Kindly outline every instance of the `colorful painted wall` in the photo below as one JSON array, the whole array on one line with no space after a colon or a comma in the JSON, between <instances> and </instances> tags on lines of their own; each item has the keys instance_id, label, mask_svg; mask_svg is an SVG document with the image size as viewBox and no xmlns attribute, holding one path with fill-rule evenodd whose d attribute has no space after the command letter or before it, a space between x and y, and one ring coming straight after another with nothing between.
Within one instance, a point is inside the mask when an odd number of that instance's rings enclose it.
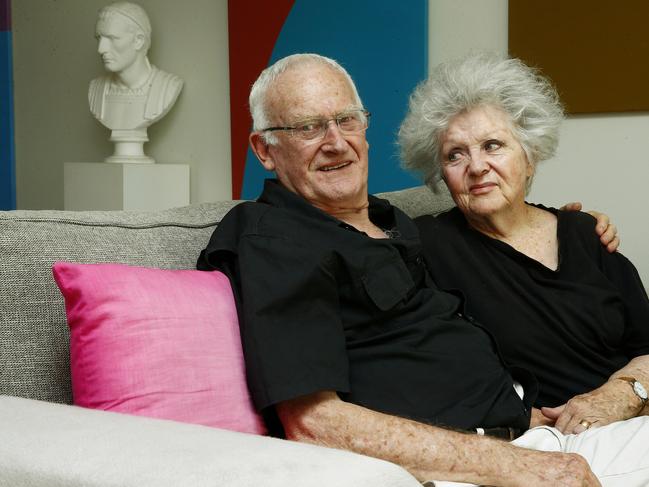
<instances>
[{"instance_id":1,"label":"colorful painted wall","mask_svg":"<svg viewBox=\"0 0 649 487\"><path fill-rule=\"evenodd\" d=\"M6 210L15 209L16 202L15 185L14 145L13 132L13 91L12 68L12 46L11 27L10 0L0 0L0 210Z\"/></svg>"},{"instance_id":2,"label":"colorful painted wall","mask_svg":"<svg viewBox=\"0 0 649 487\"><path fill-rule=\"evenodd\" d=\"M364 105L373 114L367 136L370 145L370 169L369 189L372 193L405 188L418 184L413 176L400 169L395 141L396 133L407 108L408 95L427 74L428 0L412 0L403 3L390 0L332 0L325 3L308 0L277 0L270 2L263 0L230 0L228 4L232 165L232 192L234 198L254 198L260 193L263 179L269 175L258 162L248 146L248 136L251 126L247 99L251 85L264 68L282 57L299 52L313 52L336 59L347 69L355 81Z\"/></svg>"}]
</instances>

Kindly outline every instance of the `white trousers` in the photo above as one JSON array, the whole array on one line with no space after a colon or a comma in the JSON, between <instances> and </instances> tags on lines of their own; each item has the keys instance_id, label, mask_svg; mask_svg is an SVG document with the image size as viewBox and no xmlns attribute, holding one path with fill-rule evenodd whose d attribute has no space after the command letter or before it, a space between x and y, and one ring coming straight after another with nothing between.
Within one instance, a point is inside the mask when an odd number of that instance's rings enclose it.
<instances>
[{"instance_id":1,"label":"white trousers","mask_svg":"<svg viewBox=\"0 0 649 487\"><path fill-rule=\"evenodd\" d=\"M624 421L617 422L598 428L592 428L580 434L565 435L552 427L541 426L528 431L511 443L520 447L538 450L580 454L587 460L591 468L604 487L649 487L649 416L642 416ZM424 484L433 487L468 487L476 484L441 481L435 481Z\"/></svg>"}]
</instances>

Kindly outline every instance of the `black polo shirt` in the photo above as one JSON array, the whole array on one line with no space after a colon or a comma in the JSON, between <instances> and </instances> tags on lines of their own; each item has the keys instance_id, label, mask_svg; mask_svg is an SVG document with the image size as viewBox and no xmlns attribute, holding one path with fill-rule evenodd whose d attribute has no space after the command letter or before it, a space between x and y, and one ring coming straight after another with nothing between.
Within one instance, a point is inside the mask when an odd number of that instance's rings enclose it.
<instances>
[{"instance_id":1,"label":"black polo shirt","mask_svg":"<svg viewBox=\"0 0 649 487\"><path fill-rule=\"evenodd\" d=\"M387 202L370 196L369 218L379 227L393 231L394 239L375 239L324 213L273 180L268 180L259 201L243 203L230 210L213 234L197 265L199 269L220 269L230 277L236 295L250 392L258 409L268 413L276 403L319 391L337 391L342 399L378 411L422 421L464 429L507 426L526 428L529 423L529 411L513 390L513 383L488 332L460 316L462 299L435 289L422 258L417 228L407 216ZM530 387L526 399L534 399Z\"/></svg>"}]
</instances>

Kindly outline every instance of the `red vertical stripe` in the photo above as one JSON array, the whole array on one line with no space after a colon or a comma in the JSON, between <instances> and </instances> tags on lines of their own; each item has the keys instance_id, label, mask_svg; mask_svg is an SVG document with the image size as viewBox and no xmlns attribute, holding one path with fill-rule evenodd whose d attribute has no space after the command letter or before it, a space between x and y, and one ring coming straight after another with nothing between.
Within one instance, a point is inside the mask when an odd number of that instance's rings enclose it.
<instances>
[{"instance_id":1,"label":"red vertical stripe","mask_svg":"<svg viewBox=\"0 0 649 487\"><path fill-rule=\"evenodd\" d=\"M0 0L0 31L11 31L11 17L10 0Z\"/></svg>"},{"instance_id":2,"label":"red vertical stripe","mask_svg":"<svg viewBox=\"0 0 649 487\"><path fill-rule=\"evenodd\" d=\"M260 72L267 66L277 39L284 23L294 3L294 0L228 0L230 92L231 142L232 162L232 192L234 200L240 198L243 180L248 143L248 137L252 122L249 114L248 97L250 89Z\"/></svg>"}]
</instances>

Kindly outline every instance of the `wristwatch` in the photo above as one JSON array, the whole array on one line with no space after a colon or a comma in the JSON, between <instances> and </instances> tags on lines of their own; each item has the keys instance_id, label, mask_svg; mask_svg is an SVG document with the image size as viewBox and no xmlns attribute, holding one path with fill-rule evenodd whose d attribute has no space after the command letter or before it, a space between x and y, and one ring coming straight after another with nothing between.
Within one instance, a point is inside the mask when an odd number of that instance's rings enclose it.
<instances>
[{"instance_id":1,"label":"wristwatch","mask_svg":"<svg viewBox=\"0 0 649 487\"><path fill-rule=\"evenodd\" d=\"M633 377L626 377L617 377L615 378L626 382L630 384L635 394L642 402L643 407L646 405L649 395L647 391L643 385L637 380Z\"/></svg>"}]
</instances>

